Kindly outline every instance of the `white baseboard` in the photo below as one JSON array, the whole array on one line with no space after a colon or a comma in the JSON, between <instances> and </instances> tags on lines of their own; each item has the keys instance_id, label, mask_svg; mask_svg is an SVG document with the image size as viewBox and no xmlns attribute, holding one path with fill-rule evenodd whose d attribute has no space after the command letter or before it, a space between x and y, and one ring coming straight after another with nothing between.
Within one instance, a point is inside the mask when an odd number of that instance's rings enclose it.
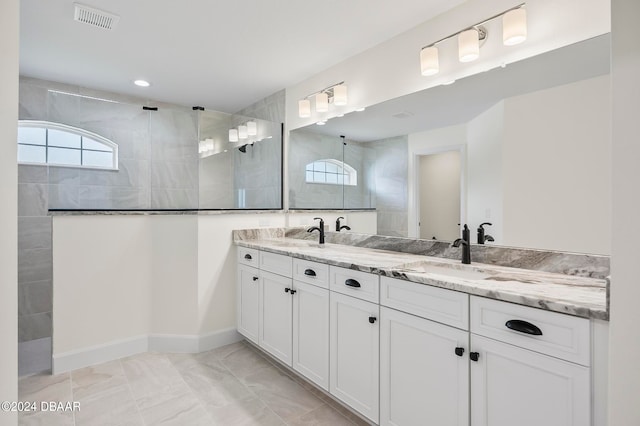
<instances>
[{"instance_id":1,"label":"white baseboard","mask_svg":"<svg viewBox=\"0 0 640 426\"><path fill-rule=\"evenodd\" d=\"M52 370L53 374L58 374L85 367L110 361L148 351L148 336L144 335L127 339L115 341L68 352L53 355Z\"/></svg>"},{"instance_id":2,"label":"white baseboard","mask_svg":"<svg viewBox=\"0 0 640 426\"><path fill-rule=\"evenodd\" d=\"M54 375L77 369L118 359L148 351L175 353L199 353L240 341L244 338L233 327L204 335L175 335L157 334L145 335L111 342L64 353L53 354L52 370Z\"/></svg>"}]
</instances>

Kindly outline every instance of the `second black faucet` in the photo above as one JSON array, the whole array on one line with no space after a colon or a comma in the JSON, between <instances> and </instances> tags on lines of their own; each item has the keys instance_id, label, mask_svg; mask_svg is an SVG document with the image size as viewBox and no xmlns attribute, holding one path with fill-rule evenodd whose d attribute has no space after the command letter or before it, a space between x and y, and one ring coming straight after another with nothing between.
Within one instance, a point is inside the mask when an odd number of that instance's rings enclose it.
<instances>
[{"instance_id":1,"label":"second black faucet","mask_svg":"<svg viewBox=\"0 0 640 426\"><path fill-rule=\"evenodd\" d=\"M452 247L458 247L462 244L462 258L461 260L463 264L471 264L471 251L470 238L469 234L470 234L467 224L464 225L462 232L462 238L458 238L452 243Z\"/></svg>"}]
</instances>

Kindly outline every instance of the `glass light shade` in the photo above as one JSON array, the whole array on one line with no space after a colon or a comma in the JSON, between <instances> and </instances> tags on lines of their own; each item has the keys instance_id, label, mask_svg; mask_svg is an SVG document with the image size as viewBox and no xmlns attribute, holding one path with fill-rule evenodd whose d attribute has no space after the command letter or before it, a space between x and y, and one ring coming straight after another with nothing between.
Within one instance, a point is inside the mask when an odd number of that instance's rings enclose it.
<instances>
[{"instance_id":1,"label":"glass light shade","mask_svg":"<svg viewBox=\"0 0 640 426\"><path fill-rule=\"evenodd\" d=\"M200 154L206 151L206 141L199 141L199 152Z\"/></svg>"},{"instance_id":2,"label":"glass light shade","mask_svg":"<svg viewBox=\"0 0 640 426\"><path fill-rule=\"evenodd\" d=\"M238 142L239 139L238 130L234 128L229 130L229 142Z\"/></svg>"},{"instance_id":3,"label":"glass light shade","mask_svg":"<svg viewBox=\"0 0 640 426\"><path fill-rule=\"evenodd\" d=\"M209 151L213 151L214 149L214 143L213 139L208 138L205 140L206 144L206 150Z\"/></svg>"},{"instance_id":4,"label":"glass light shade","mask_svg":"<svg viewBox=\"0 0 640 426\"><path fill-rule=\"evenodd\" d=\"M310 100L306 99L304 99L299 101L299 117L302 118L307 118L311 116L311 104Z\"/></svg>"},{"instance_id":5,"label":"glass light shade","mask_svg":"<svg viewBox=\"0 0 640 426\"><path fill-rule=\"evenodd\" d=\"M247 132L249 136L256 136L257 134L257 123L254 121L248 121L247 124Z\"/></svg>"},{"instance_id":6,"label":"glass light shade","mask_svg":"<svg viewBox=\"0 0 640 426\"><path fill-rule=\"evenodd\" d=\"M348 100L347 95L347 86L343 84L336 86L333 88L334 94L334 105L339 106L343 106L347 105Z\"/></svg>"},{"instance_id":7,"label":"glass light shade","mask_svg":"<svg viewBox=\"0 0 640 426\"><path fill-rule=\"evenodd\" d=\"M324 93L319 93L315 96L316 106L316 111L319 112L328 112L328 96L327 94L323 92Z\"/></svg>"},{"instance_id":8,"label":"glass light shade","mask_svg":"<svg viewBox=\"0 0 640 426\"><path fill-rule=\"evenodd\" d=\"M526 41L527 35L526 10L522 8L518 8L510 11L503 15L503 44L509 46L515 45Z\"/></svg>"},{"instance_id":9,"label":"glass light shade","mask_svg":"<svg viewBox=\"0 0 640 426\"><path fill-rule=\"evenodd\" d=\"M439 71L439 61L438 48L434 46L430 46L432 47L427 47L421 50L420 54L421 72L422 76L429 76L437 74Z\"/></svg>"},{"instance_id":10,"label":"glass light shade","mask_svg":"<svg viewBox=\"0 0 640 426\"><path fill-rule=\"evenodd\" d=\"M465 62L470 62L476 60L479 56L479 35L477 29L471 28L473 29L466 30L462 32L458 35L458 39L459 61L464 63Z\"/></svg>"},{"instance_id":11,"label":"glass light shade","mask_svg":"<svg viewBox=\"0 0 640 426\"><path fill-rule=\"evenodd\" d=\"M247 139L248 135L248 130L246 125L239 125L238 127L238 131L239 139Z\"/></svg>"}]
</instances>

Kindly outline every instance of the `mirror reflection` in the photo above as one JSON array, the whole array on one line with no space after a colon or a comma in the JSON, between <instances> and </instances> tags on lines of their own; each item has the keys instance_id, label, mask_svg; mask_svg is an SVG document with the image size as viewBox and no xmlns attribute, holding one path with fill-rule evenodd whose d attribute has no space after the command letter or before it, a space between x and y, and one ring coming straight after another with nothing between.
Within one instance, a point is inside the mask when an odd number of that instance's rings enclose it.
<instances>
[{"instance_id":1,"label":"mirror reflection","mask_svg":"<svg viewBox=\"0 0 640 426\"><path fill-rule=\"evenodd\" d=\"M460 236L459 223L468 223L474 244L483 232L483 243L599 254L609 254L610 139L609 34L595 38L441 86L397 98L329 121L323 126L314 125L290 131L290 158L302 157L300 162L291 162L289 169L291 208L346 208L371 207L376 209L378 234L416 237L451 241ZM355 157L361 160L359 172L365 176L354 197L349 196L350 185L342 184L342 202L340 206L340 184L332 187L332 197L324 197L320 184L307 184L303 166L326 157L353 163ZM348 147L357 147L357 154L347 159L347 150L338 158L342 134Z\"/></svg>"}]
</instances>

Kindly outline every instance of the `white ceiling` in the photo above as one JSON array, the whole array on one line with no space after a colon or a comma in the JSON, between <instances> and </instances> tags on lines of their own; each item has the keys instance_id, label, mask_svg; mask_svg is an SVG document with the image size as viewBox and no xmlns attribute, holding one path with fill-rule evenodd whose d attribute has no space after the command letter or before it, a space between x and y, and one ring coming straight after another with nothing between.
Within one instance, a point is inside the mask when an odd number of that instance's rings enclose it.
<instances>
[{"instance_id":1,"label":"white ceiling","mask_svg":"<svg viewBox=\"0 0 640 426\"><path fill-rule=\"evenodd\" d=\"M215 110L233 113L275 92L304 80L347 58L372 47L464 2L460 0L329 0L315 1L291 0L81 0L80 3L121 16L119 23L113 32L73 21L73 0L21 0L20 71L22 75L132 95L189 106L200 105ZM138 78L149 80L153 85L145 90L131 84Z\"/></svg>"}]
</instances>

